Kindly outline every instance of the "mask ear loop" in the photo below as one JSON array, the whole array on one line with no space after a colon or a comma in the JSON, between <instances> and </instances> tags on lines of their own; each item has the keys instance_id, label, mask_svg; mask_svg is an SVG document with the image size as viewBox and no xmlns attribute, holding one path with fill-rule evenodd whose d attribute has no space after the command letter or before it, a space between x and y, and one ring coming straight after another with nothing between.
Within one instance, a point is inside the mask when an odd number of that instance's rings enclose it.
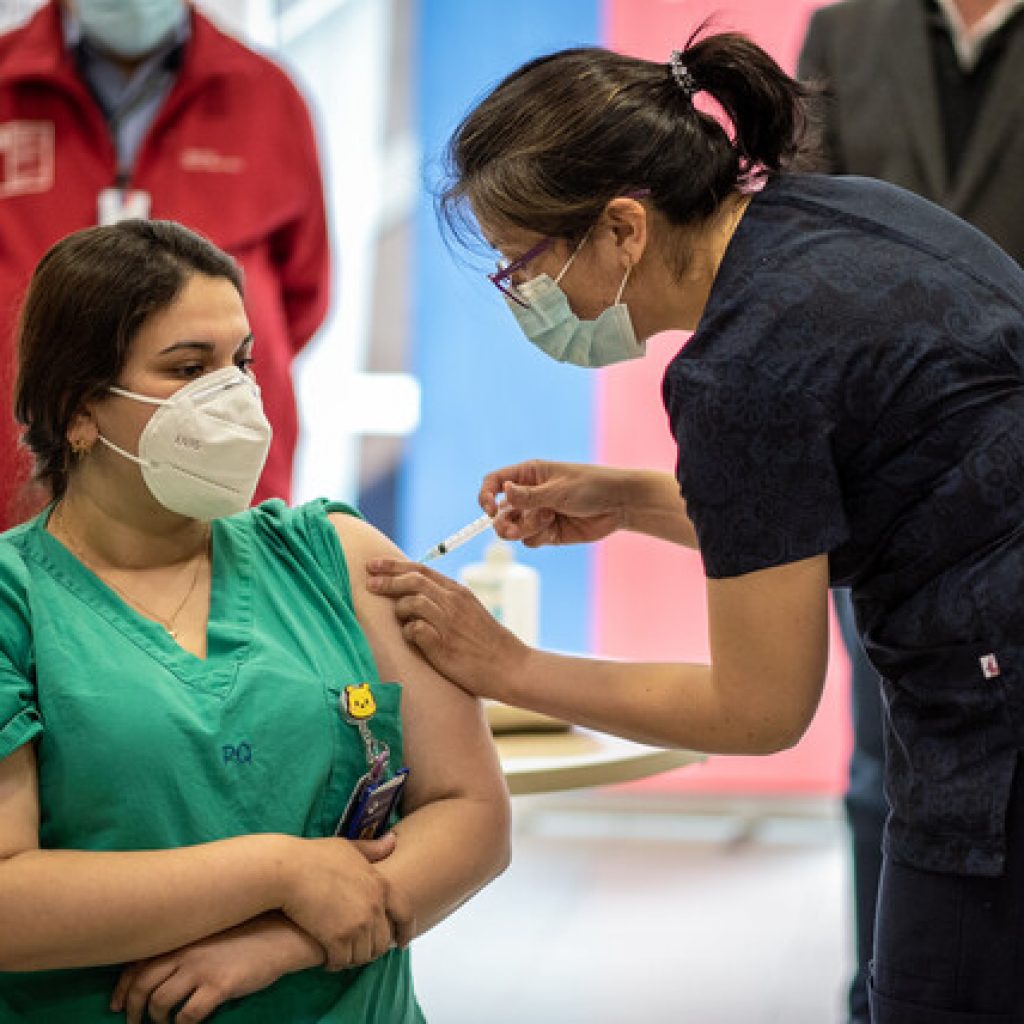
<instances>
[{"instance_id":1,"label":"mask ear loop","mask_svg":"<svg viewBox=\"0 0 1024 1024\"><path fill-rule=\"evenodd\" d=\"M141 466L145 466L149 464L140 457L133 454L122 448L106 438L101 434L97 434L98 439L102 444L129 460Z\"/></svg>"},{"instance_id":2,"label":"mask ear loop","mask_svg":"<svg viewBox=\"0 0 1024 1024\"><path fill-rule=\"evenodd\" d=\"M160 406L168 403L167 399L161 399L139 394L116 386L112 385L107 389L117 396L149 404Z\"/></svg>"},{"instance_id":3,"label":"mask ear loop","mask_svg":"<svg viewBox=\"0 0 1024 1024\"><path fill-rule=\"evenodd\" d=\"M627 283L633 268L632 264L627 266L625 274L617 294L614 305L619 305Z\"/></svg>"},{"instance_id":4,"label":"mask ear loop","mask_svg":"<svg viewBox=\"0 0 1024 1024\"><path fill-rule=\"evenodd\" d=\"M559 284L561 280L567 272L580 251L590 236L594 226L593 225L588 230L559 273L554 280L555 284ZM619 305L626 286L633 268L632 264L627 266L625 274L619 288L613 305Z\"/></svg>"},{"instance_id":5,"label":"mask ear loop","mask_svg":"<svg viewBox=\"0 0 1024 1024\"><path fill-rule=\"evenodd\" d=\"M592 233L594 225L591 225L563 267L554 280L558 285L576 258L578 254Z\"/></svg>"}]
</instances>

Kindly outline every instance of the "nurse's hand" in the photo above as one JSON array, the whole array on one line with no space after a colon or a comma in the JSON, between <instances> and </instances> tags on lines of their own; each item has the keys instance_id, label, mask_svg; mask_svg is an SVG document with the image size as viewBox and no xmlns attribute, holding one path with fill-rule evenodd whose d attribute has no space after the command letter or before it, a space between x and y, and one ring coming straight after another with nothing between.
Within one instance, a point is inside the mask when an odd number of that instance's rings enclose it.
<instances>
[{"instance_id":1,"label":"nurse's hand","mask_svg":"<svg viewBox=\"0 0 1024 1024\"><path fill-rule=\"evenodd\" d=\"M496 620L468 589L448 577L421 564L397 559L371 559L366 563L368 575L367 586L371 592L391 598L405 639L419 650L434 669L475 696L502 698L505 679L513 678L531 650Z\"/></svg>"},{"instance_id":2,"label":"nurse's hand","mask_svg":"<svg viewBox=\"0 0 1024 1024\"><path fill-rule=\"evenodd\" d=\"M127 1024L140 1024L148 1020L161 1024L173 1020L178 1024L196 1024L205 1020L223 1003L266 989L285 974L320 965L324 959L324 951L317 942L281 914L267 914L244 924L169 953L129 965L122 973L115 987L110 1004L112 1012L126 1014Z\"/></svg>"},{"instance_id":3,"label":"nurse's hand","mask_svg":"<svg viewBox=\"0 0 1024 1024\"><path fill-rule=\"evenodd\" d=\"M326 969L336 971L372 961L397 944L407 944L406 919L411 917L373 864L394 852L397 837L391 832L379 840L353 841L337 838L295 840L286 864L286 894L280 910L297 925L319 942L326 952Z\"/></svg>"},{"instance_id":4,"label":"nurse's hand","mask_svg":"<svg viewBox=\"0 0 1024 1024\"><path fill-rule=\"evenodd\" d=\"M628 472L618 469L581 464L533 460L489 472L482 482L478 497L481 507L494 518L494 531L504 539L521 541L527 547L593 542L604 538L625 525L628 499ZM504 503L498 503L498 495L504 495Z\"/></svg>"}]
</instances>

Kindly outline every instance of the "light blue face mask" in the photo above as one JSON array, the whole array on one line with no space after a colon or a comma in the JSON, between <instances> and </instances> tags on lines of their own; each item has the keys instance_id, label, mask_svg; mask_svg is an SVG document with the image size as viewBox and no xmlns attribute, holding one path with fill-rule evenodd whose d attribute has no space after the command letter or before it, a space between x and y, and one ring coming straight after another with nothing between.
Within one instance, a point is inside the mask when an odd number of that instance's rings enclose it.
<instances>
[{"instance_id":1,"label":"light blue face mask","mask_svg":"<svg viewBox=\"0 0 1024 1024\"><path fill-rule=\"evenodd\" d=\"M128 59L136 59L151 52L170 35L175 26L182 21L185 11L183 0L77 0L76 9L84 35L99 48L114 55Z\"/></svg>"},{"instance_id":2,"label":"light blue face mask","mask_svg":"<svg viewBox=\"0 0 1024 1024\"><path fill-rule=\"evenodd\" d=\"M597 368L645 355L645 344L637 341L627 306L620 301L632 268L627 269L614 303L594 320L582 320L572 311L567 297L559 284L585 242L586 236L553 281L547 274L539 275L517 286L516 291L528 305L524 306L509 299L508 304L524 334L537 347L556 360L584 367Z\"/></svg>"}]
</instances>

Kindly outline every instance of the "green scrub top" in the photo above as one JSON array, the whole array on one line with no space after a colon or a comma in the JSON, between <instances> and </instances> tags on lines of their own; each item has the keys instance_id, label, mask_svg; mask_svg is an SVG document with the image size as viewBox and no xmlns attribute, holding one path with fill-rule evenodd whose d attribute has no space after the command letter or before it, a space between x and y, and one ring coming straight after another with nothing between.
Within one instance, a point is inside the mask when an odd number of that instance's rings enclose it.
<instances>
[{"instance_id":1,"label":"green scrub top","mask_svg":"<svg viewBox=\"0 0 1024 1024\"><path fill-rule=\"evenodd\" d=\"M212 577L206 660L182 650L158 624L139 615L45 530L48 512L0 536L0 759L33 739L37 745L42 848L100 850L167 849L261 831L317 838L331 835L366 761L359 733L339 712L339 693L348 684L370 682L378 707L371 730L392 749L391 768L401 766L400 685L382 683L354 610L344 553L326 513L353 509L321 500L293 510L276 500L212 524ZM407 951L394 950L367 966L332 974L318 967L286 976L262 992L228 1003L212 1017L220 1024L297 1024L317 1022L421 1024ZM115 1020L107 1006L120 969L115 967L0 974L0 1022L4 1024L88 1024Z\"/></svg>"}]
</instances>

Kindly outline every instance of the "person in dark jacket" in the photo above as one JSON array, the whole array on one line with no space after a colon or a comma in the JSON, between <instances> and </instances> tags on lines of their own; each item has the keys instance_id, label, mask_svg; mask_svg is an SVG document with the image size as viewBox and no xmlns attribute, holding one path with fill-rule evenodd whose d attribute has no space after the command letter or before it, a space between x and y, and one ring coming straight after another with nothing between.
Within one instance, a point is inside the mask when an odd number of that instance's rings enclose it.
<instances>
[{"instance_id":1,"label":"person in dark jacket","mask_svg":"<svg viewBox=\"0 0 1024 1024\"><path fill-rule=\"evenodd\" d=\"M370 561L371 589L392 598L405 635L442 673L472 692L643 741L722 753L765 754L794 744L818 706L827 663L829 587L850 586L862 641L884 684L888 817L870 998L874 1024L1024 1021L1024 778L1020 759L1024 727L1024 272L990 238L939 206L886 182L800 172L808 92L753 43L728 33L700 38L662 64L586 47L541 57L509 75L461 122L450 144L451 179L441 206L457 222L469 217L502 260L492 276L527 339L555 359L590 368L641 356L661 331L695 331L665 371L662 397L678 453L675 474L531 461L488 472L479 495L500 536L536 545L596 541L621 528L699 548L707 577L710 664L636 663L567 657L529 648L492 619L468 591L425 565L387 558ZM706 111L714 100L728 124Z\"/></svg>"},{"instance_id":2,"label":"person in dark jacket","mask_svg":"<svg viewBox=\"0 0 1024 1024\"><path fill-rule=\"evenodd\" d=\"M819 111L824 128L825 164L833 173L869 175L901 185L953 211L997 241L1020 264L1024 264L1024 208L1016 169L1024 156L1024 5L1018 0L845 0L818 10L812 17L799 62L799 78L819 82L826 90ZM888 809L883 789L882 713L878 677L858 642L849 592L840 588L835 595L835 607L851 664L853 744L846 801L852 852L857 963L849 994L850 1024L868 1023L867 974L871 956L884 820Z\"/></svg>"}]
</instances>

